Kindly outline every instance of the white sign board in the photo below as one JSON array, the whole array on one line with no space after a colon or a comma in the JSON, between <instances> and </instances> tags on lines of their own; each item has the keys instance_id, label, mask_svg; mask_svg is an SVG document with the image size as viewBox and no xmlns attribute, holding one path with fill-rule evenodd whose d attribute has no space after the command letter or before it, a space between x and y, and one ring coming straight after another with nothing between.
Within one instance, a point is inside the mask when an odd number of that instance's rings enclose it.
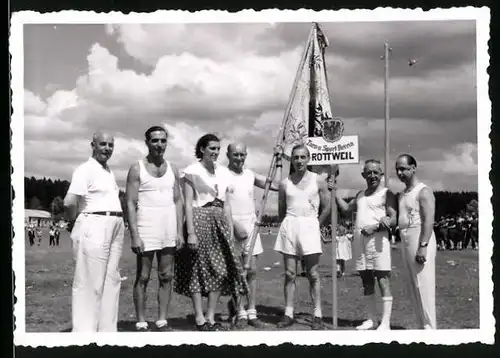
<instances>
[{"instance_id":1,"label":"white sign board","mask_svg":"<svg viewBox=\"0 0 500 358\"><path fill-rule=\"evenodd\" d=\"M333 143L328 142L322 137L308 137L305 143L311 154L309 165L321 165L344 164L355 164L359 163L359 154L358 135L353 136L344 136Z\"/></svg>"}]
</instances>

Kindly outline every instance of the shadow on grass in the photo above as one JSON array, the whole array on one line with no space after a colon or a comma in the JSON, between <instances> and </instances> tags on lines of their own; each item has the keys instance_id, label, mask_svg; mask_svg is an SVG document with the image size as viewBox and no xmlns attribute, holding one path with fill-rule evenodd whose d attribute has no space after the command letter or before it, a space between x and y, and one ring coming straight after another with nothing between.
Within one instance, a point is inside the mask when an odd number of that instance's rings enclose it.
<instances>
[{"instance_id":1,"label":"shadow on grass","mask_svg":"<svg viewBox=\"0 0 500 358\"><path fill-rule=\"evenodd\" d=\"M263 330L277 330L276 325L281 319L284 313L283 309L278 307L261 305L257 305L256 309L260 320L268 326ZM174 331L196 331L195 321L193 313L183 317L173 317L168 319L169 325ZM309 313L297 312L295 315L296 324L285 330L307 330L312 322L312 317ZM354 329L364 321L339 318L337 318L337 328L345 330ZM135 320L123 320L118 322L118 332L135 332ZM222 324L225 328L229 330L231 326L226 315L217 314L214 319ZM323 321L326 330L333 329L332 317L323 317ZM155 321L148 321L151 331L155 331ZM399 326L391 326L391 330L402 330L406 328ZM71 328L60 331L63 332L71 332Z\"/></svg>"}]
</instances>

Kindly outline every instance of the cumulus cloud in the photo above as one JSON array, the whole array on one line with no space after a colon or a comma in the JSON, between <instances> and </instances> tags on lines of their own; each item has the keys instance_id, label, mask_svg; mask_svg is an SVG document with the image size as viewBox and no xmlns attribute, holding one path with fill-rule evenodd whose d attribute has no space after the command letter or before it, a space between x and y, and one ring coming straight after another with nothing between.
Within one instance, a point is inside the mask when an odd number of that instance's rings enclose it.
<instances>
[{"instance_id":1,"label":"cumulus cloud","mask_svg":"<svg viewBox=\"0 0 500 358\"><path fill-rule=\"evenodd\" d=\"M28 77L25 93L25 133L26 173L69 179L73 168L91 154L89 144L92 132L100 128L116 134L115 151L110 163L122 188L131 163L147 153L142 134L151 125L164 125L171 134L166 157L181 169L194 161L194 148L197 138L208 132L220 133L222 141L221 164L226 165L225 148L231 141L244 141L248 146L248 166L260 173L266 174L304 43L310 24L120 24L106 26L102 36L88 48L84 73L75 74L72 86L65 90L48 77L44 89L52 93L44 98L30 87ZM402 152L410 152L418 158L422 178L436 187L456 189L477 187L477 180L458 178L456 168L477 174L477 135L474 62L475 50L475 30L472 22L416 22L412 23L370 23L326 24L322 26L330 41L326 56L333 114L344 118L345 134L359 134L361 161L373 156L383 159L383 63L380 59L383 42L388 39L394 46L391 62L391 162ZM340 191L351 195L365 186L359 165L346 165L341 168ZM419 57L417 67L408 68L407 57ZM401 185L391 171L390 186L398 189ZM276 197L272 193L270 200L276 210ZM125 57L134 61L123 61Z\"/></svg>"}]
</instances>

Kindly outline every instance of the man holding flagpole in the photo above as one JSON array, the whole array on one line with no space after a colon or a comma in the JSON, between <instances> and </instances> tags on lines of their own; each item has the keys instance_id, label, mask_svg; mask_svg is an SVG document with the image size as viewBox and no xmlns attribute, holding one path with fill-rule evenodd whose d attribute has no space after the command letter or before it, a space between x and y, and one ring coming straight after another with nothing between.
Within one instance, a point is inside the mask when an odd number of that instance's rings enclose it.
<instances>
[{"instance_id":1,"label":"man holding flagpole","mask_svg":"<svg viewBox=\"0 0 500 358\"><path fill-rule=\"evenodd\" d=\"M329 193L326 181L319 175L308 170L307 165L310 159L310 153L306 146L298 144L292 149L291 162L294 170L290 177L285 179L280 183L279 192L279 218L281 222L274 249L283 254L285 274L285 315L277 325L279 329L290 326L295 322L293 313L294 307L293 300L295 296L295 283L297 266L300 256L304 259L310 286L311 297L314 303L314 308L312 324L312 329L322 329L321 291L320 279L318 269L320 256L322 252L320 226L327 218L330 213L329 206Z\"/></svg>"}]
</instances>

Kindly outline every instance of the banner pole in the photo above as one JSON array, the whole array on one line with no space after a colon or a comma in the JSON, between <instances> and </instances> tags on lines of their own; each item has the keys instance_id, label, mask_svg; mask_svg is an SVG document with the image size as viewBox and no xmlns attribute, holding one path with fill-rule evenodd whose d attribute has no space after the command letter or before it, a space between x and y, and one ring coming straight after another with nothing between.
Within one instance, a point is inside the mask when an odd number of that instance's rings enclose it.
<instances>
[{"instance_id":1,"label":"banner pole","mask_svg":"<svg viewBox=\"0 0 500 358\"><path fill-rule=\"evenodd\" d=\"M331 170L331 174L334 181L334 185L331 191L331 224L332 246L332 321L333 329L337 329L338 318L337 315L338 310L337 305L337 257L336 259L337 245L336 237L337 231L337 224L338 210L336 202L336 180L335 176L336 170L338 166L332 164Z\"/></svg>"},{"instance_id":2,"label":"banner pole","mask_svg":"<svg viewBox=\"0 0 500 358\"><path fill-rule=\"evenodd\" d=\"M385 111L384 120L384 134L385 139L384 143L385 161L384 175L385 187L389 187L389 170L390 150L389 127L390 112L389 91L389 58L391 49L387 41L384 45L384 58L385 62L384 69L384 113Z\"/></svg>"},{"instance_id":3,"label":"banner pole","mask_svg":"<svg viewBox=\"0 0 500 358\"><path fill-rule=\"evenodd\" d=\"M266 181L263 195L257 215L257 219L250 237L249 253L246 258L244 265L244 269L247 270L250 268L250 263L256 240L259 226L260 227L262 218L271 184L275 176L278 162L281 165L281 157L278 161L278 155L274 152ZM276 142L276 146L279 146L283 144L283 135L292 105L294 101L296 90L298 86L302 70L307 59L308 47L311 43L311 39L317 25L313 25L310 31L303 53L296 75L285 113L283 119Z\"/></svg>"}]
</instances>

